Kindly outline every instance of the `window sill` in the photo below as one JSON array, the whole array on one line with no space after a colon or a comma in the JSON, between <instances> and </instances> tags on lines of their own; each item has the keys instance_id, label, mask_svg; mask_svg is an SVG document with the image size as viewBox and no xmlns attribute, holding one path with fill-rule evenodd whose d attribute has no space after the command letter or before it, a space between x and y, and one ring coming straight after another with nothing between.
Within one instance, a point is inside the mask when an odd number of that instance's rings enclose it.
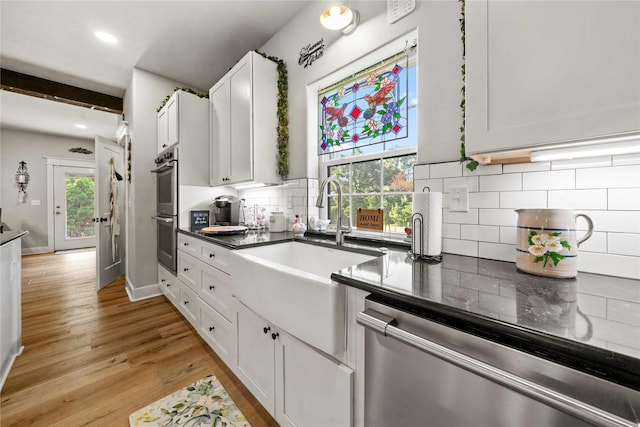
<instances>
[{"instance_id":1,"label":"window sill","mask_svg":"<svg viewBox=\"0 0 640 427\"><path fill-rule=\"evenodd\" d=\"M399 234L375 232L367 232L359 230L357 231L353 231L344 235L346 241L360 242L367 243L372 243L377 245L381 243L390 245L406 247L411 247L411 239ZM308 230L305 235L316 237L324 236L334 238L335 234L335 230L328 230L325 232L321 232L313 230Z\"/></svg>"}]
</instances>

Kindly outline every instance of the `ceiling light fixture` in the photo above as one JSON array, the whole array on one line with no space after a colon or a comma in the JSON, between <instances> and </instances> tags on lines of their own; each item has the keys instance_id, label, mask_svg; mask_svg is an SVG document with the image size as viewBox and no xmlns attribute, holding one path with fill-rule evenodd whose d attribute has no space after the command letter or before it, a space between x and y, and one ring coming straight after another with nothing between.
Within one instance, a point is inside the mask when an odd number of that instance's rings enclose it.
<instances>
[{"instance_id":1,"label":"ceiling light fixture","mask_svg":"<svg viewBox=\"0 0 640 427\"><path fill-rule=\"evenodd\" d=\"M342 30L342 33L346 35L353 33L357 27L359 23L360 16L358 11L344 5L339 2L326 2L324 9L320 17L320 22L323 27L332 30Z\"/></svg>"},{"instance_id":2,"label":"ceiling light fixture","mask_svg":"<svg viewBox=\"0 0 640 427\"><path fill-rule=\"evenodd\" d=\"M111 44L116 44L118 43L118 39L114 36L108 33L100 31L97 31L94 33L96 37L105 42Z\"/></svg>"},{"instance_id":3,"label":"ceiling light fixture","mask_svg":"<svg viewBox=\"0 0 640 427\"><path fill-rule=\"evenodd\" d=\"M628 135L595 139L584 143L580 145L566 147L543 149L531 152L530 161L537 162L559 160L568 160L580 158L630 154L640 153L640 134Z\"/></svg>"}]
</instances>

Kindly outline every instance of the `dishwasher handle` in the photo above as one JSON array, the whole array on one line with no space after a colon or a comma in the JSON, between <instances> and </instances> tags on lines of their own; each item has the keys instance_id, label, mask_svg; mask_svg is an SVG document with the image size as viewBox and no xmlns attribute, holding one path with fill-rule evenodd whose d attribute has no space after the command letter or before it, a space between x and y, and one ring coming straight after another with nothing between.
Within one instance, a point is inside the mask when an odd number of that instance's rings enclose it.
<instances>
[{"instance_id":1,"label":"dishwasher handle","mask_svg":"<svg viewBox=\"0 0 640 427\"><path fill-rule=\"evenodd\" d=\"M640 424L610 413L503 370L431 341L397 327L396 319L368 308L357 314L357 322L361 325L371 329L378 333L391 337L457 366L529 397L556 409L593 424L607 426L639 427Z\"/></svg>"}]
</instances>

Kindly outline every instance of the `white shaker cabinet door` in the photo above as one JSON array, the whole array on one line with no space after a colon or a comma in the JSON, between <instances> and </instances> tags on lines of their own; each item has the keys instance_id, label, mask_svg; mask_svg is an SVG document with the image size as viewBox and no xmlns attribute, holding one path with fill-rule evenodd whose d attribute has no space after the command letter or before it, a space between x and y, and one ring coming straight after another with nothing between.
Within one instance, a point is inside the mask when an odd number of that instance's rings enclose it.
<instances>
[{"instance_id":1,"label":"white shaker cabinet door","mask_svg":"<svg viewBox=\"0 0 640 427\"><path fill-rule=\"evenodd\" d=\"M640 132L640 1L517 1L479 0L466 2L466 142L468 154L472 154L544 145L611 135Z\"/></svg>"},{"instance_id":2,"label":"white shaker cabinet door","mask_svg":"<svg viewBox=\"0 0 640 427\"><path fill-rule=\"evenodd\" d=\"M229 105L230 99L228 80L224 79L211 88L209 95L210 99L210 152L211 156L210 167L210 185L214 186L225 184L230 178L230 166L229 162L230 154L230 122Z\"/></svg>"},{"instance_id":3,"label":"white shaker cabinet door","mask_svg":"<svg viewBox=\"0 0 640 427\"><path fill-rule=\"evenodd\" d=\"M276 347L276 418L282 426L322 426L347 427L352 425L352 411L353 403L352 382L353 371L346 366L342 365L282 331L279 331Z\"/></svg>"},{"instance_id":4,"label":"white shaker cabinet door","mask_svg":"<svg viewBox=\"0 0 640 427\"><path fill-rule=\"evenodd\" d=\"M250 181L253 177L253 158L251 150L252 146L252 132L262 130L253 128L252 117L252 90L251 67L251 56L247 56L231 70L229 81L230 89L230 154L231 174L232 182Z\"/></svg>"},{"instance_id":5,"label":"white shaker cabinet door","mask_svg":"<svg viewBox=\"0 0 640 427\"><path fill-rule=\"evenodd\" d=\"M274 416L275 408L274 348L274 340L271 334L275 334L275 327L243 305L238 302L237 307L236 329L237 333L237 363L236 373L243 383L270 414Z\"/></svg>"}]
</instances>

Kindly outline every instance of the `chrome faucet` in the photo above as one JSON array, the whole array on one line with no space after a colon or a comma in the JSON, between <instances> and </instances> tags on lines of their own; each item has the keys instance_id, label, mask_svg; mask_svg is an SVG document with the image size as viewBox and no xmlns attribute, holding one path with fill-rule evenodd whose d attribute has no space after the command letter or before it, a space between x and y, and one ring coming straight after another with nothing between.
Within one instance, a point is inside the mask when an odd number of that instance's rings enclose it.
<instances>
[{"instance_id":1,"label":"chrome faucet","mask_svg":"<svg viewBox=\"0 0 640 427\"><path fill-rule=\"evenodd\" d=\"M348 233L351 232L351 226L343 227L342 222L342 189L339 181L335 175L331 175L322 181L319 191L319 195L316 202L316 207L321 208L323 207L323 197L325 188L329 182L333 182L338 192L337 201L337 214L336 237L336 244L341 246L344 242L344 233Z\"/></svg>"}]
</instances>

